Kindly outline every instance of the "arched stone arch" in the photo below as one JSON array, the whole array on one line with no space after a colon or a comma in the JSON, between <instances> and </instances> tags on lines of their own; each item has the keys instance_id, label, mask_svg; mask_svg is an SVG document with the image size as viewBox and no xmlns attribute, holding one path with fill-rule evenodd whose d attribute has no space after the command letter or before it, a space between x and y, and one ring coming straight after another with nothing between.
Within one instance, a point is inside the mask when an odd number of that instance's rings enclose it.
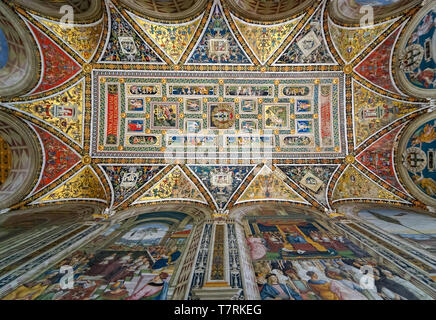
<instances>
[{"instance_id":1,"label":"arched stone arch","mask_svg":"<svg viewBox=\"0 0 436 320\"><path fill-rule=\"evenodd\" d=\"M85 221L91 219L93 214L100 214L104 205L95 203L60 203L58 204L48 204L25 207L5 213L0 216L0 223L2 224L9 220L10 225L15 221L21 219L30 219L30 217L43 217L53 222L69 220L76 221Z\"/></svg>"},{"instance_id":2,"label":"arched stone arch","mask_svg":"<svg viewBox=\"0 0 436 320\"><path fill-rule=\"evenodd\" d=\"M40 144L34 134L28 126L16 117L1 111L0 112L0 135L4 141L8 144L11 154L11 166L7 179L0 187L0 209L7 208L24 198L30 191L33 186L34 182L37 178L41 167L42 155L40 148Z\"/></svg>"},{"instance_id":3,"label":"arched stone arch","mask_svg":"<svg viewBox=\"0 0 436 320\"><path fill-rule=\"evenodd\" d=\"M33 39L30 33L26 28L23 21L4 3L0 3L0 28L6 41L6 46L1 45L5 49L7 46L7 61L4 66L0 69L0 97L15 97L24 94L35 86L39 78L38 66L39 62L39 52L36 47Z\"/></svg>"}]
</instances>

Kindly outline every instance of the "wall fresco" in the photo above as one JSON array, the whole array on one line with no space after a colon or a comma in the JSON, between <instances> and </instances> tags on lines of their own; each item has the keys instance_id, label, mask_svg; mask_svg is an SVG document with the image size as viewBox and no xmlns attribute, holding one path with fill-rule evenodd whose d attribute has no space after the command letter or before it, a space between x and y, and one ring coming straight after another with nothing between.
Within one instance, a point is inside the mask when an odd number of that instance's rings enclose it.
<instances>
[{"instance_id":1,"label":"wall fresco","mask_svg":"<svg viewBox=\"0 0 436 320\"><path fill-rule=\"evenodd\" d=\"M9 49L7 40L1 28L0 29L0 69L1 69L6 66L8 60L9 54Z\"/></svg>"},{"instance_id":2,"label":"wall fresco","mask_svg":"<svg viewBox=\"0 0 436 320\"><path fill-rule=\"evenodd\" d=\"M42 77L39 84L36 89L34 89L32 93L40 93L54 88L74 77L81 69L80 65L68 55L48 37L33 25L29 23L30 28L34 34L38 42L41 51L43 62L44 60Z\"/></svg>"},{"instance_id":3,"label":"wall fresco","mask_svg":"<svg viewBox=\"0 0 436 320\"><path fill-rule=\"evenodd\" d=\"M36 192L45 187L61 176L79 162L80 158L74 151L52 135L36 126L32 126L37 132L43 144L45 156L45 160L44 167L42 171L41 179L33 192Z\"/></svg>"}]
</instances>

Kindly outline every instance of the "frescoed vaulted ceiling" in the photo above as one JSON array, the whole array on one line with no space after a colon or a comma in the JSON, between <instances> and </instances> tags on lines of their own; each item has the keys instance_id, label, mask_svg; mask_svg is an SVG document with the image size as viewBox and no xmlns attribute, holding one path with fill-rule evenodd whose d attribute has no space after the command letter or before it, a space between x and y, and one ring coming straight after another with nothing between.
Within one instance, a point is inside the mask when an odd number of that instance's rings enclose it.
<instances>
[{"instance_id":1,"label":"frescoed vaulted ceiling","mask_svg":"<svg viewBox=\"0 0 436 320\"><path fill-rule=\"evenodd\" d=\"M191 203L222 214L233 208L258 203L287 203L328 213L349 203L378 203L426 210L436 206L435 150L436 6L430 1L376 1L374 25L360 26L357 17L360 8L375 1L345 0L270 1L246 0L172 1L144 0L80 1L53 1L30 8L23 0L0 3L0 112L18 117L39 142L40 164L33 180L24 186L29 192L6 207L17 209L65 203L91 203L116 210L163 203ZM5 139L5 132L12 129L0 127L2 168L0 194L13 185L7 180L17 166L16 139ZM51 13L62 4L80 8L77 21L65 28L59 17Z\"/></svg>"}]
</instances>

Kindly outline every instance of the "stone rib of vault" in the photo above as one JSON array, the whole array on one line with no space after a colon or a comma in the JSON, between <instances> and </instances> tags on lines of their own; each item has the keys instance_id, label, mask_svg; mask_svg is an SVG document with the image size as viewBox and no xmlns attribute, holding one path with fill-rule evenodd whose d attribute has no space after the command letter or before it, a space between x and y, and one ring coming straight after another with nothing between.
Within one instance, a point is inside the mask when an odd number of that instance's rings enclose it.
<instances>
[{"instance_id":1,"label":"stone rib of vault","mask_svg":"<svg viewBox=\"0 0 436 320\"><path fill-rule=\"evenodd\" d=\"M274 53L282 44L294 29L303 16L301 16L293 20L278 24L270 25L259 25L246 22L238 18L232 14L232 18L241 35L253 53L263 66L271 57Z\"/></svg>"},{"instance_id":2,"label":"stone rib of vault","mask_svg":"<svg viewBox=\"0 0 436 320\"><path fill-rule=\"evenodd\" d=\"M333 203L338 201L345 200L361 199L366 200L379 200L396 202L409 203L385 189L373 181L361 172L353 165L349 165L343 173L336 185L333 191L332 199Z\"/></svg>"}]
</instances>

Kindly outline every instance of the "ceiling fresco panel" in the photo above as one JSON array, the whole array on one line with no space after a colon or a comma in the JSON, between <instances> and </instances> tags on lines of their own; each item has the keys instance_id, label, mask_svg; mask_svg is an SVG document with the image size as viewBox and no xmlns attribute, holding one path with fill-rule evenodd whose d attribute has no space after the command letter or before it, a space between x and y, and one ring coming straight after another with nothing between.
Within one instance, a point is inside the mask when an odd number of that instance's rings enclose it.
<instances>
[{"instance_id":1,"label":"ceiling fresco panel","mask_svg":"<svg viewBox=\"0 0 436 320\"><path fill-rule=\"evenodd\" d=\"M144 31L159 47L164 52L165 52L174 64L178 64L182 56L191 42L198 28L203 15L202 15L191 21L180 24L164 24L148 20L137 16L131 13L129 13L133 20L139 24Z\"/></svg>"},{"instance_id":2,"label":"ceiling fresco panel","mask_svg":"<svg viewBox=\"0 0 436 320\"><path fill-rule=\"evenodd\" d=\"M398 179L394 164L394 144L396 143L399 133L403 130L404 126L400 126L385 135L356 157L357 160L378 176L399 190L403 192L405 191Z\"/></svg>"},{"instance_id":3,"label":"ceiling fresco panel","mask_svg":"<svg viewBox=\"0 0 436 320\"><path fill-rule=\"evenodd\" d=\"M96 22L91 24L76 24L65 28L60 22L50 20L34 15L31 16L36 19L61 39L87 62L91 61L95 54L101 40L103 33L103 18Z\"/></svg>"},{"instance_id":4,"label":"ceiling fresco panel","mask_svg":"<svg viewBox=\"0 0 436 320\"><path fill-rule=\"evenodd\" d=\"M436 77L435 73L436 67L436 29L435 25L436 17L436 10L433 1L429 1L413 18L407 26L398 46L398 58L395 63L396 75L400 86L410 94L416 96L434 98L436 97Z\"/></svg>"},{"instance_id":5,"label":"ceiling fresco panel","mask_svg":"<svg viewBox=\"0 0 436 320\"><path fill-rule=\"evenodd\" d=\"M93 115L92 151L95 156L163 158L172 159L175 155L184 159L202 158L209 159L223 158L240 159L248 156L246 147L251 145L251 154L260 158L269 154L279 158L307 157L313 153L332 158L345 154L343 111L344 82L341 73L292 74L271 74L267 79L265 75L252 73L245 78L238 74L206 73L117 72L97 71L94 75L94 104L97 108ZM217 118L222 113L228 114L228 119L223 121ZM221 136L218 132L227 129ZM265 134L256 134L261 129ZM259 148L258 155L254 150Z\"/></svg>"},{"instance_id":6,"label":"ceiling fresco panel","mask_svg":"<svg viewBox=\"0 0 436 320\"><path fill-rule=\"evenodd\" d=\"M327 193L329 185L334 173L338 169L338 165L279 165L280 170L287 175L290 179L313 197L320 203L326 207L329 207L328 195Z\"/></svg>"},{"instance_id":7,"label":"ceiling fresco panel","mask_svg":"<svg viewBox=\"0 0 436 320\"><path fill-rule=\"evenodd\" d=\"M258 25L246 22L232 15L233 20L246 43L263 66L282 44L294 29L297 24L301 19L301 17L295 19L289 22L271 25Z\"/></svg>"},{"instance_id":8,"label":"ceiling fresco panel","mask_svg":"<svg viewBox=\"0 0 436 320\"><path fill-rule=\"evenodd\" d=\"M115 208L119 206L156 176L165 166L140 166L134 165L126 166L100 165L103 169L111 185L113 196L111 206Z\"/></svg>"},{"instance_id":9,"label":"ceiling fresco panel","mask_svg":"<svg viewBox=\"0 0 436 320\"><path fill-rule=\"evenodd\" d=\"M38 0L31 11L18 0L0 3L20 19L30 47L22 49L23 34L16 35L0 13L0 87L6 73L23 77L23 90L4 95L0 92L0 132L13 156L7 161L19 168L32 166L32 177L5 182L12 199L0 204L0 241L9 233L10 217L19 222L30 213L66 217L62 220L75 223L55 232L61 243L42 237L52 232L35 228L36 239L45 247L27 246L28 241L8 249L17 238L0 243L0 298L5 299L41 299L155 300L212 297L235 299L335 300L434 299L436 295L432 216L436 213L435 141L434 74L434 6L399 0L199 0L98 0L102 17L89 0L50 0L44 13ZM71 28L63 28L59 16L49 13L66 2L74 5L85 4ZM74 264L76 287L60 291L58 267L65 264ZM375 289L361 288L361 266L370 266L374 269ZM364 5L373 5L375 25L361 25L358 12ZM24 133L30 127L28 140L7 127L22 117ZM34 79L25 78L24 71L31 65ZM33 139L31 153L20 146ZM18 247L20 251L7 258L7 253ZM35 229L24 231L26 241ZM27 53L33 47L33 63Z\"/></svg>"},{"instance_id":10,"label":"ceiling fresco panel","mask_svg":"<svg viewBox=\"0 0 436 320\"><path fill-rule=\"evenodd\" d=\"M224 210L230 201L230 200L237 190L254 168L253 166L220 165L216 166L202 165L190 165L188 166L203 185L206 190L210 193L215 204L218 210Z\"/></svg>"},{"instance_id":11,"label":"ceiling fresco panel","mask_svg":"<svg viewBox=\"0 0 436 320\"><path fill-rule=\"evenodd\" d=\"M156 184L152 186L141 196L136 200L133 204L161 201L175 200L176 201L192 201L207 204L206 200L197 187L179 166L176 166Z\"/></svg>"},{"instance_id":12,"label":"ceiling fresco panel","mask_svg":"<svg viewBox=\"0 0 436 320\"><path fill-rule=\"evenodd\" d=\"M384 127L407 115L423 108L424 104L416 104L406 103L399 100L392 99L378 94L355 81L353 83L354 109L354 117L355 143L358 146L368 138Z\"/></svg>"},{"instance_id":13,"label":"ceiling fresco panel","mask_svg":"<svg viewBox=\"0 0 436 320\"><path fill-rule=\"evenodd\" d=\"M352 165L350 165L343 173L335 187L332 200L334 202L342 200L361 199L369 199L390 201L399 202L405 202L405 201L377 184Z\"/></svg>"},{"instance_id":14,"label":"ceiling fresco panel","mask_svg":"<svg viewBox=\"0 0 436 320\"><path fill-rule=\"evenodd\" d=\"M106 194L100 180L94 170L90 166L86 166L75 175L54 190L32 203L32 204L52 202L66 200L78 200L80 199L97 201L106 203Z\"/></svg>"},{"instance_id":15,"label":"ceiling fresco panel","mask_svg":"<svg viewBox=\"0 0 436 320\"><path fill-rule=\"evenodd\" d=\"M369 27L344 27L336 24L329 19L328 23L330 31L330 35L336 49L341 57L346 63L350 63L355 59L374 41L394 23L398 19L396 19Z\"/></svg>"}]
</instances>

